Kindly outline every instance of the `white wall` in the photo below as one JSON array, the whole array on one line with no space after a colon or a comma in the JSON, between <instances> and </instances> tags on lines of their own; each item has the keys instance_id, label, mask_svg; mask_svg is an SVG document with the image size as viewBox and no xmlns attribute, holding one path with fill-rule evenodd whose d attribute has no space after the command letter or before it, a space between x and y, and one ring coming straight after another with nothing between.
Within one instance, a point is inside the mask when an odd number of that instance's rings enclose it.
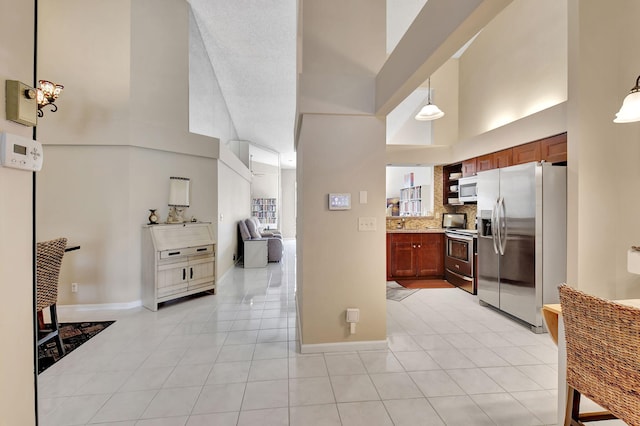
<instances>
[{"instance_id":1,"label":"white wall","mask_svg":"<svg viewBox=\"0 0 640 426\"><path fill-rule=\"evenodd\" d=\"M251 194L252 198L273 198L280 199L280 171L279 167L254 161L252 164L252 171L253 173L251 185Z\"/></svg>"},{"instance_id":2,"label":"white wall","mask_svg":"<svg viewBox=\"0 0 640 426\"><path fill-rule=\"evenodd\" d=\"M297 211L297 242L298 304L303 346L324 343L348 343L358 341L382 341L386 338L385 261L385 194L384 190L385 168L385 121L373 116L375 75L385 59L385 34L379 29L385 26L385 1L360 0L345 2L338 0L312 0L304 3L302 14L302 71L299 90L300 100L298 107L302 116L297 153L298 206ZM332 192L352 193L352 209L345 211L328 211L328 194ZM357 334L350 335L344 317L346 307L358 307L362 310ZM358 217L375 217L378 224L375 232L358 232ZM359 191L368 191L368 204L359 204ZM363 10L367 10L367 19L362 19Z\"/></svg>"},{"instance_id":3,"label":"white wall","mask_svg":"<svg viewBox=\"0 0 640 426\"><path fill-rule=\"evenodd\" d=\"M530 1L526 0L515 0L487 25L459 59L459 139L465 140L561 103L567 100L567 7L565 1L549 0Z\"/></svg>"},{"instance_id":4,"label":"white wall","mask_svg":"<svg viewBox=\"0 0 640 426\"><path fill-rule=\"evenodd\" d=\"M34 327L33 260L32 203L32 172L0 167L0 191L2 198L0 206L0 286L5 302L0 314L0 335L11 348L3 351L0 367L0 425L30 425L35 423ZM33 86L34 2L0 1L0 56L0 130L28 138L32 138L32 128L6 121L5 100L5 80L18 80Z\"/></svg>"},{"instance_id":5,"label":"white wall","mask_svg":"<svg viewBox=\"0 0 640 426\"><path fill-rule=\"evenodd\" d=\"M60 282L59 304L73 304L124 303L140 300L140 245L141 225L148 223L149 208L156 208L162 221L166 220L168 210L169 176L190 177L191 206L185 211L188 218L194 217L202 221L215 221L216 192L210 190L217 185L216 160L135 147L101 146L66 146L52 145L45 147L46 165L37 177L37 233L40 240L64 236L72 243L81 245L81 250L66 255ZM70 282L79 282L79 292L70 293Z\"/></svg>"},{"instance_id":6,"label":"white wall","mask_svg":"<svg viewBox=\"0 0 640 426\"><path fill-rule=\"evenodd\" d=\"M281 218L281 224L280 229L284 238L296 238L296 169L281 169L281 180L282 192L281 203L282 207Z\"/></svg>"},{"instance_id":7,"label":"white wall","mask_svg":"<svg viewBox=\"0 0 640 426\"><path fill-rule=\"evenodd\" d=\"M46 169L38 185L38 237L65 235L82 246L63 268L62 282L78 282L81 290L73 295L62 287L60 304L134 303L140 298L140 226L146 223L150 208L157 208L162 220L167 218L168 180L170 176L191 177L191 204L186 216L213 222L216 234L224 235L216 248L226 257L217 263L218 277L232 266L235 249L235 223L219 220L219 162L238 172L225 180L225 185L248 187L248 169L239 162L222 158L229 150L219 144L219 137L236 137L222 99L205 112L198 111L191 120L189 88L190 75L203 84L201 96L220 97L212 68L202 62L208 60L194 30L188 3L180 0L136 1L119 0L106 6L100 1L64 0L59 2L40 1L42 20L39 74L66 85L65 90L59 100L59 112L45 115L39 130L47 154ZM106 83L105 96L95 96L96 76L104 76ZM188 132L191 125L208 135L199 135ZM98 22L89 22L85 16L102 16ZM196 109L203 100L196 96L193 100ZM78 48L59 50L60 45L73 46ZM248 216L248 201L242 208Z\"/></svg>"},{"instance_id":8,"label":"white wall","mask_svg":"<svg viewBox=\"0 0 640 426\"><path fill-rule=\"evenodd\" d=\"M609 3L569 0L569 95L568 112L569 174L568 188L569 196L568 211L569 237L568 282L585 291L604 297L617 299L640 297L640 277L626 272L627 249L640 241L640 225L633 219L640 206L640 170L637 165L640 157L640 123L616 124L612 121L624 98L636 80L640 66L638 55L620 53L633 51L640 41L640 30L633 19L640 11L640 5L637 1L626 0Z\"/></svg>"},{"instance_id":9,"label":"white wall","mask_svg":"<svg viewBox=\"0 0 640 426\"><path fill-rule=\"evenodd\" d=\"M237 221L244 220L250 216L250 181L247 176L239 173L233 168L221 161L218 166L218 182L217 189L218 211L218 236L217 269L220 276L235 264L234 263L237 259Z\"/></svg>"},{"instance_id":10,"label":"white wall","mask_svg":"<svg viewBox=\"0 0 640 426\"><path fill-rule=\"evenodd\" d=\"M300 307L303 345L325 343L386 340L385 259L385 203L384 122L376 117L359 116L305 115L298 151L298 181L304 181L304 188L298 188L298 231L299 261L297 285L303 297ZM330 192L351 193L352 210L342 211L328 211L328 196ZM356 335L349 335L344 313L348 307L360 307L360 321ZM374 217L378 223L376 232L358 232L358 217ZM368 191L368 204L359 204L359 191Z\"/></svg>"}]
</instances>

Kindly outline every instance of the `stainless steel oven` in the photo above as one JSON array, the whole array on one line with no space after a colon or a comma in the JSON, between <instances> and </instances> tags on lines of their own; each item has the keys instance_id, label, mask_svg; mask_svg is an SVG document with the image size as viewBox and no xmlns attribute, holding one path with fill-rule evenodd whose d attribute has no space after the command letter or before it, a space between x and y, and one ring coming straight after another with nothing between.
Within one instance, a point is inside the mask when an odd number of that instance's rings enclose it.
<instances>
[{"instance_id":1,"label":"stainless steel oven","mask_svg":"<svg viewBox=\"0 0 640 426\"><path fill-rule=\"evenodd\" d=\"M477 290L475 278L475 264L477 241L475 235L476 231L468 230L455 229L445 231L445 277L448 282L465 290L472 294L477 294Z\"/></svg>"}]
</instances>

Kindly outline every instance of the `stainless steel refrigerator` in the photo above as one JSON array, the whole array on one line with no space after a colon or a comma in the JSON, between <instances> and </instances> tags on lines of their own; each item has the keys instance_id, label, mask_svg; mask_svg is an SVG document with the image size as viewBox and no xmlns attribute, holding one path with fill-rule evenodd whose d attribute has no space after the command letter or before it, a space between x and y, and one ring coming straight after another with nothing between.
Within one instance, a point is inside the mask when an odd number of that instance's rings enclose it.
<instances>
[{"instance_id":1,"label":"stainless steel refrigerator","mask_svg":"<svg viewBox=\"0 0 640 426\"><path fill-rule=\"evenodd\" d=\"M479 172L477 185L478 245L478 297L481 303L489 304L530 325L534 332L543 332L543 322L540 310L543 304L559 303L557 286L566 281L566 167L534 162L489 171Z\"/></svg>"}]
</instances>

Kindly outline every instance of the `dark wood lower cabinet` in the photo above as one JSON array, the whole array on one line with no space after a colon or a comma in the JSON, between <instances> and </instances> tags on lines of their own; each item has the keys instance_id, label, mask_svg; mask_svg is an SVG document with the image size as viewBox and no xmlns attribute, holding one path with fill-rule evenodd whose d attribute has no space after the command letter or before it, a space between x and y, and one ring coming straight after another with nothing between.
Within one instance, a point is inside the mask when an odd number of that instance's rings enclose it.
<instances>
[{"instance_id":1,"label":"dark wood lower cabinet","mask_svg":"<svg viewBox=\"0 0 640 426\"><path fill-rule=\"evenodd\" d=\"M444 234L440 233L387 233L387 280L397 279L422 278L444 278Z\"/></svg>"}]
</instances>

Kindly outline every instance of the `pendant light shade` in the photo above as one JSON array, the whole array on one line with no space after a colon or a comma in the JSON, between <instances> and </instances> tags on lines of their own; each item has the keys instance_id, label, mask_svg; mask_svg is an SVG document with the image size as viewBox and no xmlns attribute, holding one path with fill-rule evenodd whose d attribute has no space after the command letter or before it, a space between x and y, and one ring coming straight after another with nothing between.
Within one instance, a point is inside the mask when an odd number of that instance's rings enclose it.
<instances>
[{"instance_id":1,"label":"pendant light shade","mask_svg":"<svg viewBox=\"0 0 640 426\"><path fill-rule=\"evenodd\" d=\"M612 122L619 123L624 123L640 121L640 75L636 81L635 87L631 89L629 94L625 98L621 108L617 114L616 112L616 117Z\"/></svg>"},{"instance_id":2,"label":"pendant light shade","mask_svg":"<svg viewBox=\"0 0 640 426\"><path fill-rule=\"evenodd\" d=\"M431 103L431 99L430 78L428 80L428 102L420 111L415 117L416 120L421 121L429 121L441 118L446 114L442 111L435 105Z\"/></svg>"},{"instance_id":3,"label":"pendant light shade","mask_svg":"<svg viewBox=\"0 0 640 426\"><path fill-rule=\"evenodd\" d=\"M436 105L429 103L425 105L415 117L416 120L423 121L427 121L434 120L440 118L444 116L444 112L439 109Z\"/></svg>"}]
</instances>

